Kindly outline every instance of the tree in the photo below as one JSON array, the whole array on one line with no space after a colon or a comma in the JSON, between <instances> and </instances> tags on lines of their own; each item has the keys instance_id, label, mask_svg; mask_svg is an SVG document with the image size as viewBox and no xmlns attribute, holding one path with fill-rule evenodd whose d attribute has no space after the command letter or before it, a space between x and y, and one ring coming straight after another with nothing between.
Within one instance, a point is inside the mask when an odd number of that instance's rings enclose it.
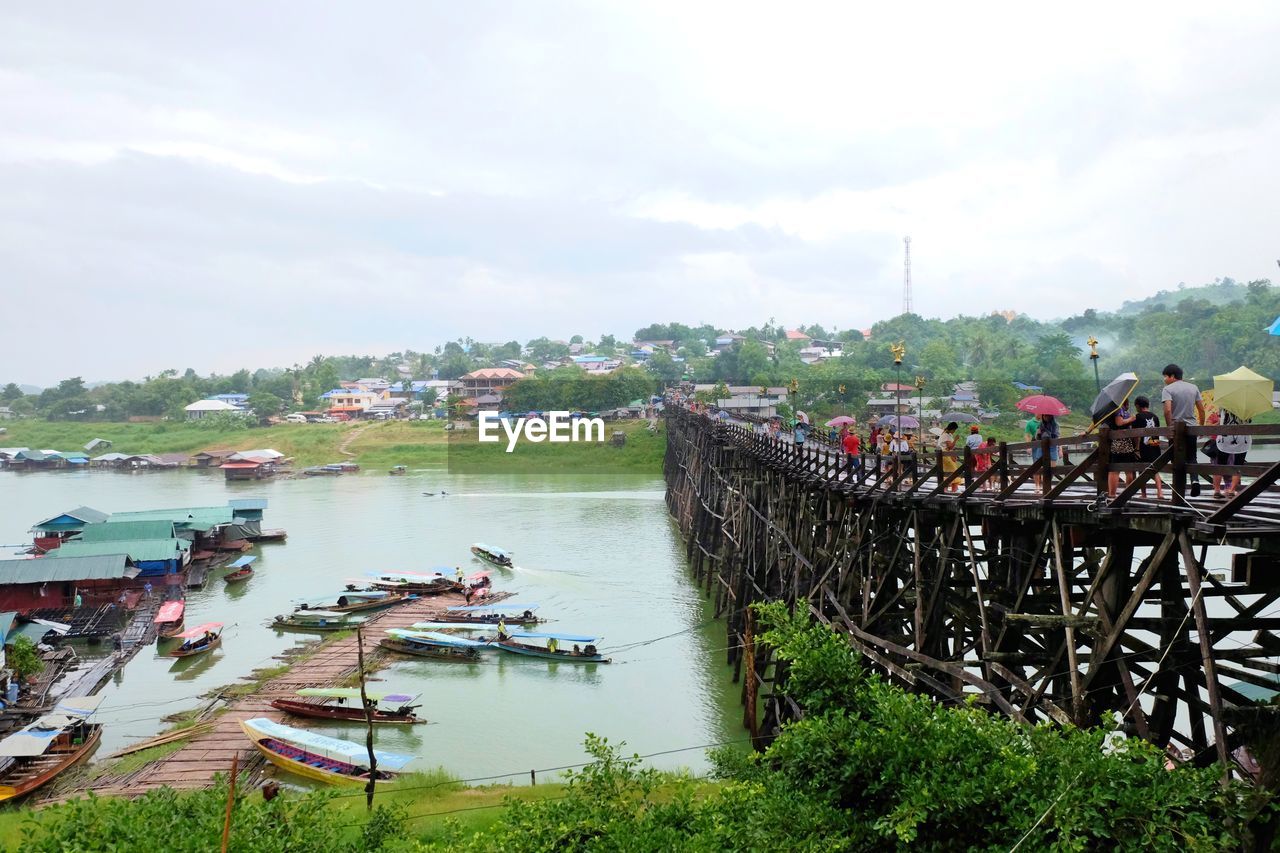
<instances>
[{"instance_id":1,"label":"tree","mask_svg":"<svg viewBox=\"0 0 1280 853\"><path fill-rule=\"evenodd\" d=\"M650 371L657 375L664 385L673 385L679 381L683 373L683 367L674 361L670 354L665 351L660 350L653 355L647 366Z\"/></svg>"},{"instance_id":2,"label":"tree","mask_svg":"<svg viewBox=\"0 0 1280 853\"><path fill-rule=\"evenodd\" d=\"M15 383L9 382L0 392L0 400L7 402L11 402L24 396L23 391Z\"/></svg>"},{"instance_id":3,"label":"tree","mask_svg":"<svg viewBox=\"0 0 1280 853\"><path fill-rule=\"evenodd\" d=\"M268 391L255 391L249 396L248 403L260 424L266 424L269 418L279 415L283 409L285 404L283 399Z\"/></svg>"},{"instance_id":4,"label":"tree","mask_svg":"<svg viewBox=\"0 0 1280 853\"><path fill-rule=\"evenodd\" d=\"M583 344L584 340L582 335L573 335L570 339L569 344Z\"/></svg>"}]
</instances>

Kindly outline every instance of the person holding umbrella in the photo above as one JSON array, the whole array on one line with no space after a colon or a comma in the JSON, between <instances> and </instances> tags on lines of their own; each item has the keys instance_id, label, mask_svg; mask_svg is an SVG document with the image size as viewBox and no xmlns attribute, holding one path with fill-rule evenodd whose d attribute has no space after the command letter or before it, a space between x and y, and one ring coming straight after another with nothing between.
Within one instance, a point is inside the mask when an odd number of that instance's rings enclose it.
<instances>
[{"instance_id":1,"label":"person holding umbrella","mask_svg":"<svg viewBox=\"0 0 1280 853\"><path fill-rule=\"evenodd\" d=\"M952 420L945 427L937 442L937 449L945 454L950 454L956 448L956 433L958 429L958 423ZM942 459L942 467L944 479L960 467L960 461L952 455L944 455ZM957 490L959 485L959 479L952 481L948 486L947 490L953 492Z\"/></svg>"}]
</instances>

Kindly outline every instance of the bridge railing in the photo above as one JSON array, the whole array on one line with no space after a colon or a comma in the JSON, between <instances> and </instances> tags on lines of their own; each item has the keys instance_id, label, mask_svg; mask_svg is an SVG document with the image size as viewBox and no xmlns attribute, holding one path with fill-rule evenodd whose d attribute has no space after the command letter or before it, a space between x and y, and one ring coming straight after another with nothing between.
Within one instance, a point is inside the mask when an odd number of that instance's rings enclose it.
<instances>
[{"instance_id":1,"label":"bridge railing","mask_svg":"<svg viewBox=\"0 0 1280 853\"><path fill-rule=\"evenodd\" d=\"M770 434L762 423L711 419L736 444L818 479L866 492L941 498L1003 500L1033 496L1045 503L1076 501L1092 496L1098 507L1119 510L1159 481L1177 510L1192 511L1189 501L1217 476L1229 492L1239 476L1239 490L1220 505L1212 504L1201 525L1212 527L1257 516L1243 510L1251 506L1272 512L1271 524L1280 516L1280 461L1228 463L1208 459L1203 450L1209 440L1247 436L1252 444L1248 452L1280 457L1280 424L1245 424L1190 426L1182 423L1156 428L1114 430L1104 427L1094 432L1029 442L1001 442L993 448L918 451L910 454L886 454L874 447L852 461L824 436L811 435L799 446L791 433ZM1145 446L1154 458L1143 460L1137 454ZM1114 496L1109 485L1112 474L1118 475Z\"/></svg>"}]
</instances>

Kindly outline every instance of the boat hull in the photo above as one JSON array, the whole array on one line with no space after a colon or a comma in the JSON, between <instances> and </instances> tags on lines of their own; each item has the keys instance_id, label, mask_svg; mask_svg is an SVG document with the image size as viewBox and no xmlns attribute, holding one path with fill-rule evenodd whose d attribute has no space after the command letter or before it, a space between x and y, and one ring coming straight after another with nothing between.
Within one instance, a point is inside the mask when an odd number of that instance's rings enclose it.
<instances>
[{"instance_id":1,"label":"boat hull","mask_svg":"<svg viewBox=\"0 0 1280 853\"><path fill-rule=\"evenodd\" d=\"M290 714L307 718L365 722L367 717L361 708L319 704L287 699L278 699L271 702L272 707ZM374 710L372 721L377 724L390 724L409 725L428 722L413 714L403 715L378 710Z\"/></svg>"},{"instance_id":2,"label":"boat hull","mask_svg":"<svg viewBox=\"0 0 1280 853\"><path fill-rule=\"evenodd\" d=\"M312 765L302 760L290 758L271 748L268 739L246 727L242 724L242 728L257 750L272 764L282 769L299 776L326 784L338 786L348 786L365 785L368 781L368 774L358 776L332 772ZM379 781L395 779L395 773L379 772Z\"/></svg>"},{"instance_id":3,"label":"boat hull","mask_svg":"<svg viewBox=\"0 0 1280 853\"><path fill-rule=\"evenodd\" d=\"M77 748L71 752L52 755L48 753L30 762L15 764L8 773L0 777L0 802L15 800L29 794L51 781L63 772L87 759L97 747L100 742L102 729L100 725L92 725L90 736Z\"/></svg>"},{"instance_id":4,"label":"boat hull","mask_svg":"<svg viewBox=\"0 0 1280 853\"><path fill-rule=\"evenodd\" d=\"M327 605L320 609L330 610L334 612L349 613L379 610L397 605L410 599L408 595L400 595L386 598L364 601L359 601L346 605L337 604L331 606Z\"/></svg>"},{"instance_id":5,"label":"boat hull","mask_svg":"<svg viewBox=\"0 0 1280 853\"><path fill-rule=\"evenodd\" d=\"M175 623L164 623L158 628L157 635L159 639L171 639L175 638L185 630L184 622L180 620Z\"/></svg>"},{"instance_id":6,"label":"boat hull","mask_svg":"<svg viewBox=\"0 0 1280 853\"><path fill-rule=\"evenodd\" d=\"M184 650L180 647L171 651L168 655L178 658L190 657L206 653L221 646L222 640L221 636L218 636L210 643L202 647Z\"/></svg>"},{"instance_id":7,"label":"boat hull","mask_svg":"<svg viewBox=\"0 0 1280 853\"><path fill-rule=\"evenodd\" d=\"M502 651L529 657L577 664L594 663L610 663L609 659L601 655L574 654L570 651L558 651L554 652L544 649L518 644L500 642L492 645Z\"/></svg>"},{"instance_id":8,"label":"boat hull","mask_svg":"<svg viewBox=\"0 0 1280 853\"><path fill-rule=\"evenodd\" d=\"M391 651L412 656L459 663L478 663L481 658L480 650L472 648L435 647L409 643L389 638L385 638L380 641L381 646Z\"/></svg>"},{"instance_id":9,"label":"boat hull","mask_svg":"<svg viewBox=\"0 0 1280 853\"><path fill-rule=\"evenodd\" d=\"M312 633L323 633L354 629L357 624L327 623L314 623L292 622L280 620L275 620L272 624L273 628L277 630L292 631Z\"/></svg>"},{"instance_id":10,"label":"boat hull","mask_svg":"<svg viewBox=\"0 0 1280 853\"><path fill-rule=\"evenodd\" d=\"M223 580L227 583L236 583L244 581L253 576L253 571L250 569L236 571L223 576Z\"/></svg>"}]
</instances>

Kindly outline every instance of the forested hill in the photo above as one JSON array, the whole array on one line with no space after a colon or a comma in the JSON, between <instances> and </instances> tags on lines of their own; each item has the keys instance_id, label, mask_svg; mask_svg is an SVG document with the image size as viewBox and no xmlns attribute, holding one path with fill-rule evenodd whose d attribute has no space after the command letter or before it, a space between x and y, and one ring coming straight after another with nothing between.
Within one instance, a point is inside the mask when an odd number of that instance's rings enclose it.
<instances>
[{"instance_id":1,"label":"forested hill","mask_svg":"<svg viewBox=\"0 0 1280 853\"><path fill-rule=\"evenodd\" d=\"M1222 278L1212 284L1190 287L1181 284L1175 290L1163 290L1150 297L1139 300L1123 302L1117 313L1121 315L1130 315L1137 314L1158 305L1174 308L1179 303L1187 299L1203 300L1217 306L1244 301L1248 291L1247 285L1228 278Z\"/></svg>"}]
</instances>

